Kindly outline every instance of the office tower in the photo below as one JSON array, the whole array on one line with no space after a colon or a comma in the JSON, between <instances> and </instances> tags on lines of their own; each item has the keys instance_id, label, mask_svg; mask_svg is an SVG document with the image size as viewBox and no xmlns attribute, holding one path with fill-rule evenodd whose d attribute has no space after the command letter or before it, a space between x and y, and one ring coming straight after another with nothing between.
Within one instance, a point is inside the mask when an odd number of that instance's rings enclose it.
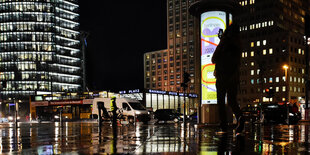
<instances>
[{"instance_id":1,"label":"office tower","mask_svg":"<svg viewBox=\"0 0 310 155\"><path fill-rule=\"evenodd\" d=\"M243 41L243 48L242 55L240 87L239 100L243 105L264 102L282 102L282 103L299 101L305 97L305 83L304 76L306 72L305 49L304 39L305 29L305 16L309 11L309 1L301 0L240 0L239 3L243 8L242 12L237 17L236 22L240 25L241 37Z\"/></svg>"},{"instance_id":2,"label":"office tower","mask_svg":"<svg viewBox=\"0 0 310 155\"><path fill-rule=\"evenodd\" d=\"M199 71L200 66L194 65L197 57L195 51L195 40L194 27L197 26L195 22L194 17L189 14L188 9L193 0L167 0L167 42L167 49L145 53L144 58L144 69L145 77L144 88L148 89L152 89L168 91L176 91L183 92L181 85L183 81L183 72L189 72L191 79L188 86L187 92L196 93L200 93L199 86L199 80L197 70Z\"/></svg>"},{"instance_id":3,"label":"office tower","mask_svg":"<svg viewBox=\"0 0 310 155\"><path fill-rule=\"evenodd\" d=\"M21 99L24 98L29 98L29 95L74 92L82 90L82 77L81 62L82 54L80 50L78 14L79 7L76 0L2 0L0 2L0 75L1 87L0 91L2 99L15 98Z\"/></svg>"}]
</instances>

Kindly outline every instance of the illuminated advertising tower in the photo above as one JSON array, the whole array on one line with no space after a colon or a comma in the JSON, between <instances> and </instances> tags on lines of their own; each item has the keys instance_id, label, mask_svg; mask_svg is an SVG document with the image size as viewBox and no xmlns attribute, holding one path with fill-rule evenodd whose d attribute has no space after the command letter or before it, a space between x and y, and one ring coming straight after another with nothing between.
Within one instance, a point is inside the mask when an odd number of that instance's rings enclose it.
<instances>
[{"instance_id":1,"label":"illuminated advertising tower","mask_svg":"<svg viewBox=\"0 0 310 155\"><path fill-rule=\"evenodd\" d=\"M2 0L0 3L0 63L1 99L16 98L29 98L29 95L74 92L80 91L82 86L82 68L81 70L82 55L80 50L79 31L79 25L78 21L79 17L77 0L42 0L38 1L28 0Z\"/></svg>"},{"instance_id":2,"label":"illuminated advertising tower","mask_svg":"<svg viewBox=\"0 0 310 155\"><path fill-rule=\"evenodd\" d=\"M216 80L214 74L215 64L212 64L211 59L214 52L220 41L218 34L221 32L225 31L226 27L232 23L232 12L234 8L237 4L232 1L228 0L201 0L193 4L190 8L190 12L197 17L200 21L200 30L201 50L200 48L201 56L200 62L201 64L201 107L200 114L201 118L200 122L205 123L216 123L218 119L217 115L217 106L216 85L215 87Z\"/></svg>"}]
</instances>

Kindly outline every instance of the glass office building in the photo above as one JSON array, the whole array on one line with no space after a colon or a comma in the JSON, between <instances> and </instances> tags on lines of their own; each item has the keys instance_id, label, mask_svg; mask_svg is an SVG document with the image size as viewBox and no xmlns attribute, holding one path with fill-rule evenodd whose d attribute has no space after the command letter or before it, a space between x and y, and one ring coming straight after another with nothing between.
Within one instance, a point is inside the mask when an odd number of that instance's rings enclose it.
<instances>
[{"instance_id":1,"label":"glass office building","mask_svg":"<svg viewBox=\"0 0 310 155\"><path fill-rule=\"evenodd\" d=\"M78 20L79 16L78 11L79 7L76 0L0 0L0 79L1 83L0 90L2 99L13 98L21 98L36 94L46 94L70 92L76 92L82 90L82 54L80 50L79 29L79 25Z\"/></svg>"}]
</instances>

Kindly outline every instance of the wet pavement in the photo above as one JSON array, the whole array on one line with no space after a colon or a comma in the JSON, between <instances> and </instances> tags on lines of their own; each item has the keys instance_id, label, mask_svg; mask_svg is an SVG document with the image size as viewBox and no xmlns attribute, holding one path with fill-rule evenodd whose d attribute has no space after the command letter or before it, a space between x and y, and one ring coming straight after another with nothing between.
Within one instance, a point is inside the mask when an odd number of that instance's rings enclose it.
<instances>
[{"instance_id":1,"label":"wet pavement","mask_svg":"<svg viewBox=\"0 0 310 155\"><path fill-rule=\"evenodd\" d=\"M118 126L116 129L117 135L113 134L115 132L109 123L105 123L99 128L97 122L65 122L62 127L57 123L46 122L40 123L20 123L17 129L13 123L0 123L0 154L7 154L77 154L111 154L115 153L120 154L310 154L309 137L310 125L272 125L246 124L246 131L243 135L235 137L233 132L232 127L227 134L222 135L217 133L218 127L214 126L206 126L198 127L188 123L184 131L183 123L178 123L142 124Z\"/></svg>"}]
</instances>

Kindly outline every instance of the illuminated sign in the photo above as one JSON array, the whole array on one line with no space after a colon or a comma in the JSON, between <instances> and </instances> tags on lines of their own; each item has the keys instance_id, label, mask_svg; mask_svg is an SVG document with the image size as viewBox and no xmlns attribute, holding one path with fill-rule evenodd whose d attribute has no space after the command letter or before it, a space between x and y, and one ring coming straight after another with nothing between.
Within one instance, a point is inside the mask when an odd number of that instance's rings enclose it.
<instances>
[{"instance_id":1,"label":"illuminated sign","mask_svg":"<svg viewBox=\"0 0 310 155\"><path fill-rule=\"evenodd\" d=\"M216 48L220 41L218 34L220 29L225 30L226 28L226 13L222 11L210 11L202 14L201 15L201 90L202 88L201 93L202 104L216 104L217 102L216 85L215 87L216 80L214 74L215 64L212 64L211 59L214 52ZM232 16L233 15L229 14L229 18L230 24L232 21Z\"/></svg>"},{"instance_id":2,"label":"illuminated sign","mask_svg":"<svg viewBox=\"0 0 310 155\"><path fill-rule=\"evenodd\" d=\"M31 102L31 106L48 106L48 101L37 101L35 102Z\"/></svg>"},{"instance_id":3,"label":"illuminated sign","mask_svg":"<svg viewBox=\"0 0 310 155\"><path fill-rule=\"evenodd\" d=\"M149 93L162 94L166 94L167 92L166 91L156 90L149 90Z\"/></svg>"},{"instance_id":4,"label":"illuminated sign","mask_svg":"<svg viewBox=\"0 0 310 155\"><path fill-rule=\"evenodd\" d=\"M79 104L83 104L83 100L69 100L65 101L51 101L50 100L49 105L64 105Z\"/></svg>"}]
</instances>

